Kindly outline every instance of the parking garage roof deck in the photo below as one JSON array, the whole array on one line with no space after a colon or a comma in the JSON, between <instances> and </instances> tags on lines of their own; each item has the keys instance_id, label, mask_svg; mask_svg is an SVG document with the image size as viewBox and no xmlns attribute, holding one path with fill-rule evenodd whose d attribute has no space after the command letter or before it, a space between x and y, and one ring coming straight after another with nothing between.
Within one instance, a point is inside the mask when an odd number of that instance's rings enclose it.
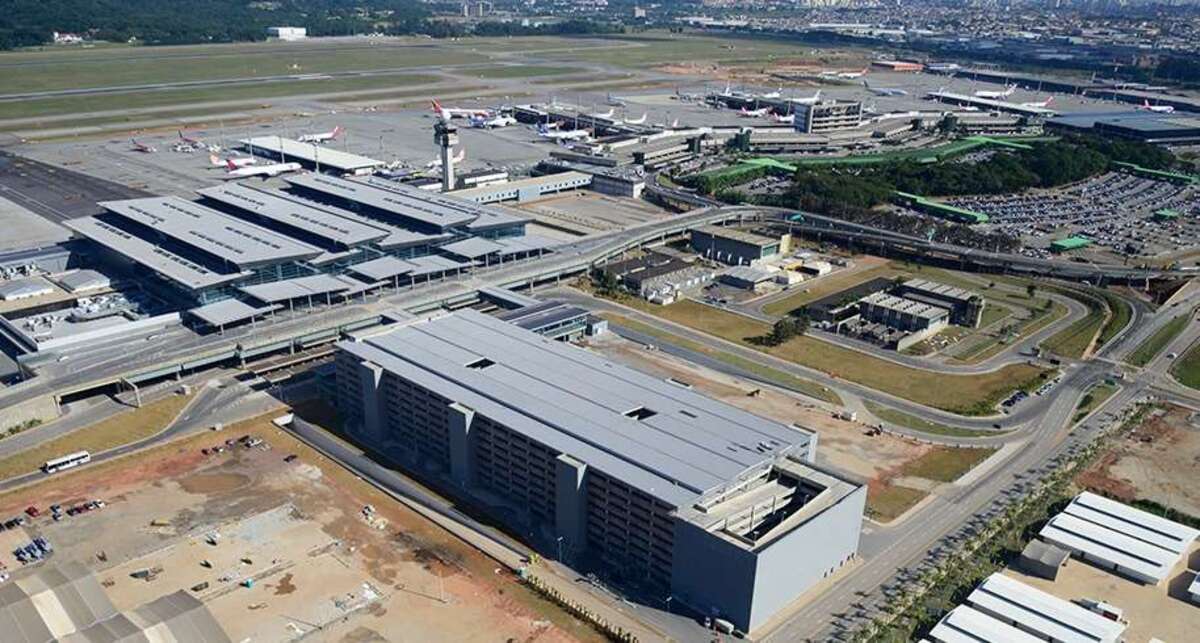
<instances>
[{"instance_id":1,"label":"parking garage roof deck","mask_svg":"<svg viewBox=\"0 0 1200 643\"><path fill-rule=\"evenodd\" d=\"M80 235L117 253L187 290L199 290L224 284L249 276L252 272L232 270L221 272L170 251L156 244L129 233L94 217L84 217L63 221L64 225Z\"/></svg>"},{"instance_id":2,"label":"parking garage roof deck","mask_svg":"<svg viewBox=\"0 0 1200 643\"><path fill-rule=\"evenodd\" d=\"M313 258L321 253L321 249L176 196L167 196L98 203L111 213L147 227L178 242L244 270L264 265Z\"/></svg>"},{"instance_id":3,"label":"parking garage roof deck","mask_svg":"<svg viewBox=\"0 0 1200 643\"><path fill-rule=\"evenodd\" d=\"M271 192L240 183L226 183L197 190L200 195L213 200L256 215L302 233L315 236L328 244L343 247L353 247L380 240L388 236L388 231L359 221L347 219L316 206L285 198Z\"/></svg>"},{"instance_id":4,"label":"parking garage roof deck","mask_svg":"<svg viewBox=\"0 0 1200 643\"><path fill-rule=\"evenodd\" d=\"M736 478L740 474L810 441L810 433L748 413L680 387L469 309L428 321L420 322L357 343L343 342L340 347L405 379L468 407L561 453L565 453L674 507L690 503L704 492Z\"/></svg>"}]
</instances>

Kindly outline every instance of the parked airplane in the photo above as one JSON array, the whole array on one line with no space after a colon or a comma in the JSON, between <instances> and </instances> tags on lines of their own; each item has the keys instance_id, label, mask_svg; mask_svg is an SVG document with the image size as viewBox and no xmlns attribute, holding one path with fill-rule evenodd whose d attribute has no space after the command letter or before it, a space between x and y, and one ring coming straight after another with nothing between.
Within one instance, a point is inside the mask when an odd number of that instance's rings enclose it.
<instances>
[{"instance_id":1,"label":"parked airplane","mask_svg":"<svg viewBox=\"0 0 1200 643\"><path fill-rule=\"evenodd\" d=\"M484 128L489 129L499 127L505 127L517 124L517 120L511 116L501 115L497 115L489 117L469 117L469 125L474 128Z\"/></svg>"},{"instance_id":2,"label":"parked airplane","mask_svg":"<svg viewBox=\"0 0 1200 643\"><path fill-rule=\"evenodd\" d=\"M782 93L782 87L780 87L775 90L761 95L760 97L766 99L773 99L781 97Z\"/></svg>"},{"instance_id":3,"label":"parked airplane","mask_svg":"<svg viewBox=\"0 0 1200 643\"><path fill-rule=\"evenodd\" d=\"M448 121L454 118L486 117L492 114L491 110L483 109L459 108L451 108L443 107L438 100L434 99L431 102L433 111L443 120Z\"/></svg>"},{"instance_id":4,"label":"parked airplane","mask_svg":"<svg viewBox=\"0 0 1200 643\"><path fill-rule=\"evenodd\" d=\"M611 93L607 93L607 105L615 107L626 107L626 102L622 99L614 97Z\"/></svg>"},{"instance_id":5,"label":"parked airplane","mask_svg":"<svg viewBox=\"0 0 1200 643\"><path fill-rule=\"evenodd\" d=\"M238 167L231 160L227 162L227 167L229 171L225 173L224 178L231 179L252 177L256 176L271 177L290 172L300 171L303 167L298 163L293 162L283 163L278 163L258 166Z\"/></svg>"},{"instance_id":6,"label":"parked airplane","mask_svg":"<svg viewBox=\"0 0 1200 643\"><path fill-rule=\"evenodd\" d=\"M1021 106L1025 107L1036 108L1045 108L1049 106L1053 100L1053 96L1048 96L1044 101L1026 102L1021 103Z\"/></svg>"},{"instance_id":7,"label":"parked airplane","mask_svg":"<svg viewBox=\"0 0 1200 643\"><path fill-rule=\"evenodd\" d=\"M442 161L439 155L439 157L425 164L425 169L436 169L442 167ZM461 148L456 156L451 157L455 164L460 163L465 159L465 148Z\"/></svg>"},{"instance_id":8,"label":"parked airplane","mask_svg":"<svg viewBox=\"0 0 1200 643\"><path fill-rule=\"evenodd\" d=\"M748 110L743 107L740 111L740 116L747 118L755 118L767 116L771 111L771 107L764 107L753 110Z\"/></svg>"},{"instance_id":9,"label":"parked airplane","mask_svg":"<svg viewBox=\"0 0 1200 643\"><path fill-rule=\"evenodd\" d=\"M795 114L780 115L776 114L772 114L772 120L778 123L785 124L793 124L795 120Z\"/></svg>"},{"instance_id":10,"label":"parked airplane","mask_svg":"<svg viewBox=\"0 0 1200 643\"><path fill-rule=\"evenodd\" d=\"M228 167L232 165L235 168L240 168L251 165L255 165L258 161L258 157L242 157L221 159L214 154L209 156L211 165L215 167Z\"/></svg>"},{"instance_id":11,"label":"parked airplane","mask_svg":"<svg viewBox=\"0 0 1200 643\"><path fill-rule=\"evenodd\" d=\"M607 112L603 112L591 114L592 117L597 118L610 118L614 115L615 108L610 108Z\"/></svg>"},{"instance_id":12,"label":"parked airplane","mask_svg":"<svg viewBox=\"0 0 1200 643\"><path fill-rule=\"evenodd\" d=\"M802 105L814 105L820 101L821 91L817 90L812 97L795 97L787 99L790 103Z\"/></svg>"},{"instance_id":13,"label":"parked airplane","mask_svg":"<svg viewBox=\"0 0 1200 643\"><path fill-rule=\"evenodd\" d=\"M1144 101L1142 105L1138 107L1139 110L1148 111L1159 113L1172 113L1176 110L1173 106L1167 105L1150 105L1147 98Z\"/></svg>"},{"instance_id":14,"label":"parked airplane","mask_svg":"<svg viewBox=\"0 0 1200 643\"><path fill-rule=\"evenodd\" d=\"M626 124L636 125L640 125L645 123L647 119L648 113L644 112L642 116L638 118L634 119L623 119Z\"/></svg>"},{"instance_id":15,"label":"parked airplane","mask_svg":"<svg viewBox=\"0 0 1200 643\"><path fill-rule=\"evenodd\" d=\"M973 93L975 97L994 100L1007 98L1013 94L1017 88L1017 84L1012 84L1007 86L1005 90L1001 91L980 90Z\"/></svg>"},{"instance_id":16,"label":"parked airplane","mask_svg":"<svg viewBox=\"0 0 1200 643\"><path fill-rule=\"evenodd\" d=\"M868 80L863 79L863 87L875 95L882 96L907 96L908 92L905 90L897 88L883 87L871 87Z\"/></svg>"},{"instance_id":17,"label":"parked airplane","mask_svg":"<svg viewBox=\"0 0 1200 643\"><path fill-rule=\"evenodd\" d=\"M297 140L304 143L324 143L335 139L342 133L343 129L339 126L335 126L334 130L327 132L301 135Z\"/></svg>"},{"instance_id":18,"label":"parked airplane","mask_svg":"<svg viewBox=\"0 0 1200 643\"><path fill-rule=\"evenodd\" d=\"M587 130L582 129L562 130L550 130L544 125L539 125L537 131L540 136L549 140L555 141L576 140L587 140L591 138L591 133Z\"/></svg>"},{"instance_id":19,"label":"parked airplane","mask_svg":"<svg viewBox=\"0 0 1200 643\"><path fill-rule=\"evenodd\" d=\"M156 148L152 146L139 143L135 140L131 138L131 142L133 151L144 153L151 153L158 152Z\"/></svg>"}]
</instances>

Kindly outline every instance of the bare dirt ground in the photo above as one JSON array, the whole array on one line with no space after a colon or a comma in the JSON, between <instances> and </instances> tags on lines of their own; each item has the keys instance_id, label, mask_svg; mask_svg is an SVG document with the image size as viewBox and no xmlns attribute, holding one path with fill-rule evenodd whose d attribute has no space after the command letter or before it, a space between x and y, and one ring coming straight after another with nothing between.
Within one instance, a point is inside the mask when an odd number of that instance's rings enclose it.
<instances>
[{"instance_id":1,"label":"bare dirt ground","mask_svg":"<svg viewBox=\"0 0 1200 643\"><path fill-rule=\"evenodd\" d=\"M1179 406L1169 406L1165 410L1151 414L1140 426L1118 441L1076 480L1080 485L1125 500L1146 499L1191 515L1200 516L1200 490L1194 483L1195 473L1200 462L1200 418L1193 417L1193 411Z\"/></svg>"},{"instance_id":2,"label":"bare dirt ground","mask_svg":"<svg viewBox=\"0 0 1200 643\"><path fill-rule=\"evenodd\" d=\"M1145 643L1154 638L1170 643L1193 641L1200 630L1200 610L1187 599L1187 589L1195 575L1195 571L1200 564L1200 544L1196 544L1172 572L1161 586L1144 585L1125 579L1073 558L1060 570L1057 580L1051 581L1026 575L1016 570L1004 570L1005 574L1065 600L1073 601L1083 598L1104 601L1124 610L1124 618L1130 624L1122 639L1131 643Z\"/></svg>"},{"instance_id":3,"label":"bare dirt ground","mask_svg":"<svg viewBox=\"0 0 1200 643\"><path fill-rule=\"evenodd\" d=\"M166 445L142 454L69 472L0 497L0 516L16 515L27 505L73 504L83 499L104 498L108 507L55 522L43 516L27 527L31 535L42 534L55 545L57 558L79 560L92 567L119 609L133 607L178 589L189 589L208 605L234 641L288 641L307 635L310 640L339 642L396 641L556 641L601 640L592 630L530 592L497 563L381 493L270 424L267 418L262 418ZM245 434L261 436L268 446L249 449L236 446L221 454L205 456L199 450ZM130 574L150 570L154 580L139 580ZM376 509L369 521L361 511L367 504ZM283 461L290 453L299 456L292 464Z\"/></svg>"}]
</instances>

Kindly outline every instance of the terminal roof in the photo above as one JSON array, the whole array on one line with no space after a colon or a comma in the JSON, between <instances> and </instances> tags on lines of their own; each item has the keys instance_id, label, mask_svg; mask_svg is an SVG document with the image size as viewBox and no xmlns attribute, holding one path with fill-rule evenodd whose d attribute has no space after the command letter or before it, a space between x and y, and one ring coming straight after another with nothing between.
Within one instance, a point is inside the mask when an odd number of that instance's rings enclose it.
<instances>
[{"instance_id":1,"label":"terminal roof","mask_svg":"<svg viewBox=\"0 0 1200 643\"><path fill-rule=\"evenodd\" d=\"M279 136L259 136L238 141L251 152L268 152L277 159L281 153L286 156L313 164L318 164L345 172L351 172L379 167L385 164L375 159L338 150L334 148L311 143L304 143Z\"/></svg>"},{"instance_id":2,"label":"terminal roof","mask_svg":"<svg viewBox=\"0 0 1200 643\"><path fill-rule=\"evenodd\" d=\"M480 207L465 202L446 205L444 200L426 191L397 184L384 188L382 179L373 179L374 182L356 181L318 174L302 174L284 178L292 185L320 192L342 199L359 203L408 221L440 230L464 225L473 221L478 217L479 212L472 212L471 208Z\"/></svg>"},{"instance_id":3,"label":"terminal roof","mask_svg":"<svg viewBox=\"0 0 1200 643\"><path fill-rule=\"evenodd\" d=\"M241 321L279 309L278 305L255 307L235 299L226 299L188 310L188 313L194 316L204 323L213 326L222 326Z\"/></svg>"},{"instance_id":4,"label":"terminal roof","mask_svg":"<svg viewBox=\"0 0 1200 643\"><path fill-rule=\"evenodd\" d=\"M748 413L685 388L608 361L586 351L551 340L469 309L433 320L415 323L359 343L342 343L345 350L541 442L676 507L811 439L807 432Z\"/></svg>"},{"instance_id":5,"label":"terminal roof","mask_svg":"<svg viewBox=\"0 0 1200 643\"><path fill-rule=\"evenodd\" d=\"M264 218L318 237L332 244L351 247L382 239L389 235L387 230L361 222L341 217L314 204L306 204L296 200L285 198L271 192L239 183L225 183L196 191L202 196L257 215Z\"/></svg>"},{"instance_id":6,"label":"terminal roof","mask_svg":"<svg viewBox=\"0 0 1200 643\"><path fill-rule=\"evenodd\" d=\"M161 234L242 269L315 257L320 254L320 249L179 197L169 196L105 202L99 204L111 213L147 227Z\"/></svg>"},{"instance_id":7,"label":"terminal roof","mask_svg":"<svg viewBox=\"0 0 1200 643\"><path fill-rule=\"evenodd\" d=\"M268 303L285 302L290 300L324 296L336 293L344 294L348 291L356 290L364 284L349 278L323 274L318 274L289 280L239 287L240 291L258 300Z\"/></svg>"}]
</instances>

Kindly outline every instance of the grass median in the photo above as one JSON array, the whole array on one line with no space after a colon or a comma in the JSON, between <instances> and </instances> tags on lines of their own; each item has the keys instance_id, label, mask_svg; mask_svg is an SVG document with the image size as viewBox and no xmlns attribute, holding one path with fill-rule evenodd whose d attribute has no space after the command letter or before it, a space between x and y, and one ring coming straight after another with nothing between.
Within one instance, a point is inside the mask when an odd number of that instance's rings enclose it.
<instances>
[{"instance_id":1,"label":"grass median","mask_svg":"<svg viewBox=\"0 0 1200 643\"><path fill-rule=\"evenodd\" d=\"M1191 313L1187 313L1175 317L1136 347L1127 360L1129 364L1140 367L1144 367L1156 357L1185 329L1191 318Z\"/></svg>"},{"instance_id":2,"label":"grass median","mask_svg":"<svg viewBox=\"0 0 1200 643\"><path fill-rule=\"evenodd\" d=\"M1072 421L1073 424L1080 422L1092 412L1110 398L1118 389L1117 385L1104 383L1095 386L1088 390L1078 403L1076 411Z\"/></svg>"},{"instance_id":3,"label":"grass median","mask_svg":"<svg viewBox=\"0 0 1200 643\"><path fill-rule=\"evenodd\" d=\"M931 421L869 401L864 401L866 408L875 416L884 422L916 430L926 434L950 437L974 438L1004 435L1007 431L992 431L961 428Z\"/></svg>"},{"instance_id":4,"label":"grass median","mask_svg":"<svg viewBox=\"0 0 1200 643\"><path fill-rule=\"evenodd\" d=\"M133 443L152 436L164 430L193 397L173 394L166 398L150 403L140 408L120 413L91 425L45 442L18 454L0 460L0 481L34 472L48 460L73 452L85 450L94 454Z\"/></svg>"},{"instance_id":5,"label":"grass median","mask_svg":"<svg viewBox=\"0 0 1200 643\"><path fill-rule=\"evenodd\" d=\"M839 405L843 403L841 399L834 391L813 381L804 379L724 351L717 350L698 342L694 342L624 316L608 313L601 315L616 324L689 350L704 354L737 368L752 373L763 380L787 389L797 391L814 398Z\"/></svg>"},{"instance_id":6,"label":"grass median","mask_svg":"<svg viewBox=\"0 0 1200 643\"><path fill-rule=\"evenodd\" d=\"M796 337L779 346L769 347L752 345L750 338L765 335L771 328L765 323L689 300L661 307L630 300L629 304L648 313L679 324L771 355L801 365L927 406L965 415L985 415L993 413L998 402L1015 390L1032 388L1044 381L1050 371L1030 364L1010 364L991 372L976 374L949 374L913 368L809 336Z\"/></svg>"},{"instance_id":7,"label":"grass median","mask_svg":"<svg viewBox=\"0 0 1200 643\"><path fill-rule=\"evenodd\" d=\"M1171 373L1181 384L1194 389L1200 389L1200 344L1194 346L1184 353L1175 363L1171 369Z\"/></svg>"},{"instance_id":8,"label":"grass median","mask_svg":"<svg viewBox=\"0 0 1200 643\"><path fill-rule=\"evenodd\" d=\"M1128 303L1114 294L1106 291L1093 289L1083 290L1053 287L1053 291L1081 302L1087 307L1088 312L1086 316L1055 334L1042 343L1042 348L1063 357L1081 359L1093 345L1097 349L1109 341L1128 325L1132 317L1132 308Z\"/></svg>"}]
</instances>

